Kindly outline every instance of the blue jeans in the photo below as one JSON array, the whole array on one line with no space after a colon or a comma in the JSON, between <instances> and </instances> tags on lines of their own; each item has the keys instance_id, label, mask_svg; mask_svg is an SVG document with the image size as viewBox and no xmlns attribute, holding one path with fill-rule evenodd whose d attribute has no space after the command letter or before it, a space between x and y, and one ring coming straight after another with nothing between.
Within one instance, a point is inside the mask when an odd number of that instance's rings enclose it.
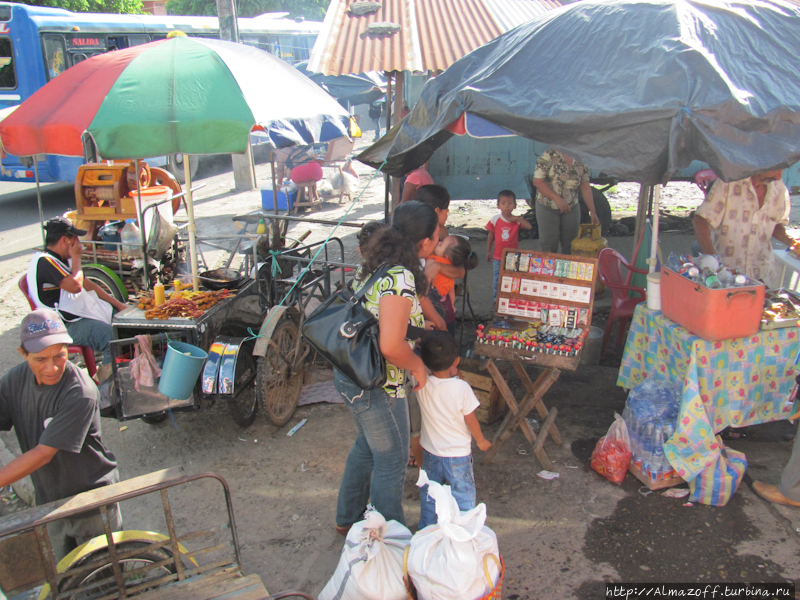
<instances>
[{"instance_id":1,"label":"blue jeans","mask_svg":"<svg viewBox=\"0 0 800 600\"><path fill-rule=\"evenodd\" d=\"M347 458L338 496L336 522L337 526L347 526L364 519L363 515L369 503L388 520L395 520L405 525L402 499L405 475L409 454L409 421L408 406L405 398L392 398L381 388L368 391L360 389L338 371L334 371L334 384L351 413L356 431L356 439Z\"/></svg>"},{"instance_id":2,"label":"blue jeans","mask_svg":"<svg viewBox=\"0 0 800 600\"><path fill-rule=\"evenodd\" d=\"M473 469L473 462L471 454L461 457L438 457L423 449L423 467L430 481L451 486L451 492L461 511L472 510L476 505L476 493ZM421 515L419 525L419 530L430 525L437 523L437 518L434 501L427 495L428 485L421 487Z\"/></svg>"},{"instance_id":3,"label":"blue jeans","mask_svg":"<svg viewBox=\"0 0 800 600\"><path fill-rule=\"evenodd\" d=\"M110 364L111 360L111 354L108 348L109 343L113 338L113 330L111 325L101 321L87 318L82 318L76 321L65 323L68 333L73 340L74 344L89 347L97 354L102 353L102 364Z\"/></svg>"},{"instance_id":4,"label":"blue jeans","mask_svg":"<svg viewBox=\"0 0 800 600\"><path fill-rule=\"evenodd\" d=\"M497 296L498 284L499 276L501 268L501 260L493 259L493 301L496 301Z\"/></svg>"}]
</instances>

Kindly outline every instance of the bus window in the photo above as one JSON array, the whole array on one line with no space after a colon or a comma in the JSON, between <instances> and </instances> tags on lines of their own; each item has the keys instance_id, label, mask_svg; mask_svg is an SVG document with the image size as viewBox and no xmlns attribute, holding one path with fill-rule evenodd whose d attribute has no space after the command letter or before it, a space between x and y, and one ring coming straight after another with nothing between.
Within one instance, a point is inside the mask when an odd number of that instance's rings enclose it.
<instances>
[{"instance_id":1,"label":"bus window","mask_svg":"<svg viewBox=\"0 0 800 600\"><path fill-rule=\"evenodd\" d=\"M64 38L60 35L46 34L43 38L46 68L48 80L52 79L63 72L67 67L65 59L66 53Z\"/></svg>"},{"instance_id":2,"label":"bus window","mask_svg":"<svg viewBox=\"0 0 800 600\"><path fill-rule=\"evenodd\" d=\"M17 87L15 68L13 58L13 50L10 38L0 38L0 89L13 89Z\"/></svg>"},{"instance_id":3,"label":"bus window","mask_svg":"<svg viewBox=\"0 0 800 600\"><path fill-rule=\"evenodd\" d=\"M136 34L132 35L126 35L108 36L107 41L107 51L126 48L147 43L150 41L149 36L141 34Z\"/></svg>"},{"instance_id":4,"label":"bus window","mask_svg":"<svg viewBox=\"0 0 800 600\"><path fill-rule=\"evenodd\" d=\"M81 53L75 53L71 55L72 61L72 66L73 66L87 59L88 58L85 54Z\"/></svg>"}]
</instances>

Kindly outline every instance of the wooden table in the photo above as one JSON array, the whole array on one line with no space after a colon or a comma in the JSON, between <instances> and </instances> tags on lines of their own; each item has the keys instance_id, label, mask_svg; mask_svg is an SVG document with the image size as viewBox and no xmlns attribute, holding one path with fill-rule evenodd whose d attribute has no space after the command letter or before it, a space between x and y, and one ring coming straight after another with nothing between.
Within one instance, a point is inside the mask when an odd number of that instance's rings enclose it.
<instances>
[{"instance_id":1,"label":"wooden table","mask_svg":"<svg viewBox=\"0 0 800 600\"><path fill-rule=\"evenodd\" d=\"M555 423L559 411L555 408L548 410L543 401L543 396L558 378L561 372L556 366L571 359L564 357L542 354L537 357L530 357L532 353L484 344L476 344L475 353L488 357L482 366L487 369L509 409L492 442L492 446L483 456L483 463L490 463L518 427L532 447L533 451L543 468L553 470L553 464L543 447L549 436L556 445L563 446L563 440ZM494 358L508 360L527 392L518 403L505 378L495 365ZM534 382L529 377L523 362L545 366L544 370ZM526 417L535 408L543 422L538 435L533 429Z\"/></svg>"}]
</instances>

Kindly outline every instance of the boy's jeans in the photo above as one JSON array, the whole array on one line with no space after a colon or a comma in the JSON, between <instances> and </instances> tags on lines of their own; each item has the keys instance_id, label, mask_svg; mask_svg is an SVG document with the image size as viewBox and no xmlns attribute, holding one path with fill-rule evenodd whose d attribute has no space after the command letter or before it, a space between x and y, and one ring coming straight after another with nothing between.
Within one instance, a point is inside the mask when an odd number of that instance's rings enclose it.
<instances>
[{"instance_id":1,"label":"boy's jeans","mask_svg":"<svg viewBox=\"0 0 800 600\"><path fill-rule=\"evenodd\" d=\"M408 406L405 398L392 398L381 388L369 391L359 388L338 371L334 371L334 384L351 412L356 431L356 440L347 458L338 496L336 522L337 526L346 526L362 520L369 501L387 520L395 520L405 525L402 503L403 489L409 454L409 423Z\"/></svg>"},{"instance_id":2,"label":"boy's jeans","mask_svg":"<svg viewBox=\"0 0 800 600\"><path fill-rule=\"evenodd\" d=\"M501 268L501 260L493 259L493 275L494 273L493 282L493 301L496 302L498 285L499 276Z\"/></svg>"},{"instance_id":3,"label":"boy's jeans","mask_svg":"<svg viewBox=\"0 0 800 600\"><path fill-rule=\"evenodd\" d=\"M473 469L473 462L471 454L461 457L439 457L423 450L423 468L426 472L429 480L445 485L450 485L452 495L455 499L461 511L472 510L476 505L476 493ZM421 487L421 515L419 525L420 530L429 525L437 523L434 500L427 495L428 485Z\"/></svg>"}]
</instances>

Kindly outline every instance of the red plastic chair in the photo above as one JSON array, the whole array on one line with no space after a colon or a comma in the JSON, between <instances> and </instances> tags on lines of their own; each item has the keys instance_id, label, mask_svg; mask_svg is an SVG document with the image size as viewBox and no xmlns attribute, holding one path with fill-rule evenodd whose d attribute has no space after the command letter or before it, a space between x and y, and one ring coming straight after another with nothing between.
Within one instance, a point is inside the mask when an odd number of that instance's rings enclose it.
<instances>
[{"instance_id":1,"label":"red plastic chair","mask_svg":"<svg viewBox=\"0 0 800 600\"><path fill-rule=\"evenodd\" d=\"M73 345L68 345L68 352L71 354L80 354L83 358L87 371L90 377L94 378L97 371L97 367L93 350L89 346ZM32 311L38 309L29 294L28 286L26 277L24 274L18 282L18 286L28 302Z\"/></svg>"},{"instance_id":2,"label":"red plastic chair","mask_svg":"<svg viewBox=\"0 0 800 600\"><path fill-rule=\"evenodd\" d=\"M646 289L629 284L634 273L647 274L647 270L634 267L617 251L611 248L604 248L598 256L598 270L601 280L605 286L611 290L612 302L607 325L601 349L601 357L605 353L614 322L619 319L619 327L617 337L617 347L624 343L625 332L629 321L632 317L636 306L642 302L646 301ZM632 291L637 293L640 297L630 297L628 293ZM627 268L627 274L623 277L622 267Z\"/></svg>"}]
</instances>

